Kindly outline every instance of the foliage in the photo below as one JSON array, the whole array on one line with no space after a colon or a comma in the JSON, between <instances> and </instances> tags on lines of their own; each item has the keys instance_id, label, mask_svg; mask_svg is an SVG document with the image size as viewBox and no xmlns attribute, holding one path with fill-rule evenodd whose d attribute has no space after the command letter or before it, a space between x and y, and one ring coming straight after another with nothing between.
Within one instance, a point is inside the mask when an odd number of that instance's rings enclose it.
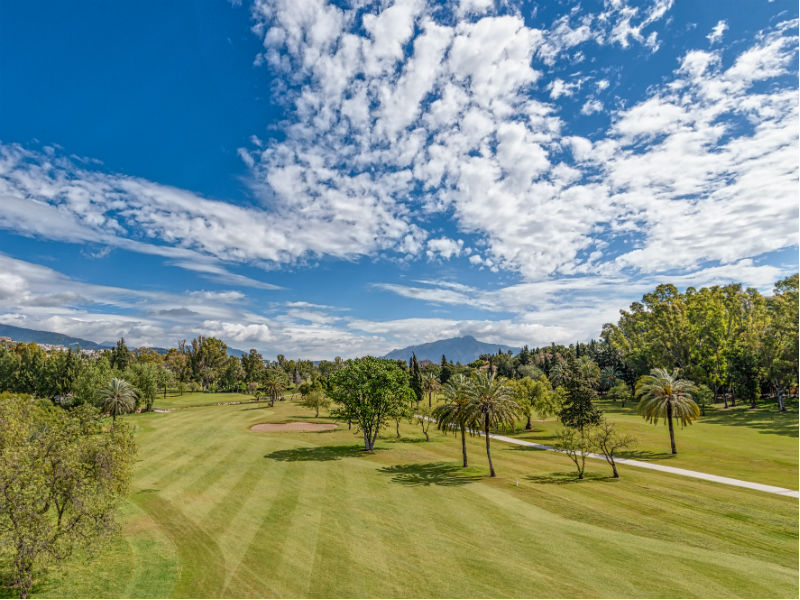
<instances>
[{"instance_id":1,"label":"foliage","mask_svg":"<svg viewBox=\"0 0 800 600\"><path fill-rule=\"evenodd\" d=\"M314 409L315 413L315 417L319 417L320 408L327 408L331 405L331 400L320 387L313 387L305 393L301 394L300 405L307 408Z\"/></svg>"},{"instance_id":2,"label":"foliage","mask_svg":"<svg viewBox=\"0 0 800 600\"><path fill-rule=\"evenodd\" d=\"M638 412L648 421L657 424L660 419L664 419L669 428L672 453L677 454L674 435L673 419L679 420L682 426L689 424L699 416L699 407L691 396L697 392L696 386L690 381L677 378L677 372L671 374L665 369L653 369L650 375L642 376L636 384L636 396L640 398L637 408Z\"/></svg>"},{"instance_id":3,"label":"foliage","mask_svg":"<svg viewBox=\"0 0 800 600\"><path fill-rule=\"evenodd\" d=\"M465 421L482 424L491 478L496 476L491 457L490 440L490 428L512 428L515 422L516 414L519 410L519 406L512 398L510 389L502 378L498 378L486 371L479 371L466 383L466 391L469 401L465 413Z\"/></svg>"},{"instance_id":4,"label":"foliage","mask_svg":"<svg viewBox=\"0 0 800 600\"><path fill-rule=\"evenodd\" d=\"M390 418L400 410L403 405L409 403L413 394L409 384L408 374L393 361L371 357L366 357L347 361L346 366L330 375L327 379L326 393L338 405L332 414L355 424L363 436L365 451L372 451L378 434Z\"/></svg>"},{"instance_id":5,"label":"foliage","mask_svg":"<svg viewBox=\"0 0 800 600\"><path fill-rule=\"evenodd\" d=\"M126 380L117 378L112 378L105 388L100 391L100 399L104 411L111 415L113 421L115 422L118 415L133 412L135 407L137 392Z\"/></svg>"},{"instance_id":6,"label":"foliage","mask_svg":"<svg viewBox=\"0 0 800 600\"><path fill-rule=\"evenodd\" d=\"M2 502L0 513L0 548L11 560L12 585L26 598L38 573L43 572L49 563L66 559L75 549L95 546L115 531L115 510L128 488L135 456L135 447L131 432L123 425L104 430L96 409L86 406L67 411L35 402L27 398L0 394L0 495Z\"/></svg>"},{"instance_id":7,"label":"foliage","mask_svg":"<svg viewBox=\"0 0 800 600\"><path fill-rule=\"evenodd\" d=\"M462 466L466 468L468 464L466 441L466 432L473 433L473 428L480 426L475 420L475 415L470 409L470 403L471 399L469 390L468 381L463 375L454 375L443 387L443 403L434 408L431 416L437 421L437 427L442 431L455 433L460 431L462 451Z\"/></svg>"},{"instance_id":8,"label":"foliage","mask_svg":"<svg viewBox=\"0 0 800 600\"><path fill-rule=\"evenodd\" d=\"M515 401L520 407L520 414L526 417L525 430L532 429L531 417L533 413L537 414L540 418L544 418L555 415L559 408L557 396L553 392L552 387L546 376L542 374L539 379L533 379L526 377L511 382L512 394Z\"/></svg>"}]
</instances>

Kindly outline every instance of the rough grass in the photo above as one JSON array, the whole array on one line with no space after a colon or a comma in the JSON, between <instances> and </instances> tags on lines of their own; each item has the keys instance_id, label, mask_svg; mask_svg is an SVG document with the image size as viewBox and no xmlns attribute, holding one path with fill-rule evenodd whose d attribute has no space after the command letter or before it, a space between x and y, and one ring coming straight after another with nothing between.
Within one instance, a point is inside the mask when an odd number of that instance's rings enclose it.
<instances>
[{"instance_id":1,"label":"rough grass","mask_svg":"<svg viewBox=\"0 0 800 600\"><path fill-rule=\"evenodd\" d=\"M415 426L405 425L399 440L389 430L372 455L360 451L359 438L345 427L324 433L252 433L247 427L260 422L309 418L309 412L288 401L271 409L264 405L209 407L126 417L137 426L140 457L130 501L125 509L124 534L101 556L91 560L80 556L42 580L33 593L40 597L616 597L796 597L798 593L798 500L622 466L620 480L609 479L605 463L591 462L587 481L576 481L565 456L498 443L492 444L499 478L488 479L482 439L469 440L472 468L460 469L458 440L437 433L426 443ZM689 457L691 445L679 446Z\"/></svg>"}]
</instances>

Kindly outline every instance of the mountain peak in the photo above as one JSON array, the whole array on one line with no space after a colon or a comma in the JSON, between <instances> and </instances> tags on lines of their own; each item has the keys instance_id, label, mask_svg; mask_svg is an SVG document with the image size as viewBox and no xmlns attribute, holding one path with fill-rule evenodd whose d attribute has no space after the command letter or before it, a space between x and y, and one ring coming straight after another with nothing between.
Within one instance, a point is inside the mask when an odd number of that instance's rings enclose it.
<instances>
[{"instance_id":1,"label":"mountain peak","mask_svg":"<svg viewBox=\"0 0 800 600\"><path fill-rule=\"evenodd\" d=\"M394 349L383 357L398 360L408 360L413 353L420 360L429 360L438 363L444 354L450 362L460 362L464 364L474 361L482 354L495 354L499 348L505 352L511 350L518 353L519 349L499 344L479 341L473 335L466 335L459 337L449 338L427 343L409 346L401 349Z\"/></svg>"}]
</instances>

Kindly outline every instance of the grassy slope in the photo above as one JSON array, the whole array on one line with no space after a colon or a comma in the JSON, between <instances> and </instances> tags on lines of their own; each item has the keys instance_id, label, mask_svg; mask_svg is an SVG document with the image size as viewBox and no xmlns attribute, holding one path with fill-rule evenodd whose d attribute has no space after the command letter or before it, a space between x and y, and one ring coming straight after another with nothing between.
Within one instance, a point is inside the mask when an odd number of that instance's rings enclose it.
<instances>
[{"instance_id":1,"label":"grassy slope","mask_svg":"<svg viewBox=\"0 0 800 600\"><path fill-rule=\"evenodd\" d=\"M50 574L35 591L36 596L65 597L198 596L259 597L448 596L452 597L611 596L687 597L798 596L797 500L628 468L620 480L605 479L605 464L593 463L589 481L574 482L566 457L496 443L495 458L500 478L486 479L482 441L469 441L475 468L458 469L456 440L436 434L430 443L421 442L415 429L406 425L403 439L384 438L373 456L360 452L356 436L349 432L254 434L246 428L256 422L290 420L308 413L288 401L270 409L262 405L214 407L132 417L139 428L140 459L121 537L105 555L92 560L77 559Z\"/></svg>"},{"instance_id":2,"label":"grassy slope","mask_svg":"<svg viewBox=\"0 0 800 600\"><path fill-rule=\"evenodd\" d=\"M664 422L654 425L644 421L630 404L624 408L606 401L599 403L608 420L617 423L620 430L633 434L638 440L637 448L623 455L633 458L679 467L794 489L798 489L798 416L796 400L787 413L779 413L773 405L761 405L756 409L740 406L726 410L718 406L709 408L706 416L686 428L676 427L677 456L670 453L668 432ZM559 425L555 418L544 421L534 421L534 432L518 432L517 437L547 444L552 444Z\"/></svg>"}]
</instances>

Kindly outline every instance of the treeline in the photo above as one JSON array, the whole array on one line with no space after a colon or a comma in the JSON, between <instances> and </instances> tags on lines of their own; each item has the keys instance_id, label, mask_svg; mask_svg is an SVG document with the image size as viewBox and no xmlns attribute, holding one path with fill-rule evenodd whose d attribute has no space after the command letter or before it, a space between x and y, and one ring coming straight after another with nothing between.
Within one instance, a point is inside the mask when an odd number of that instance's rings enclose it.
<instances>
[{"instance_id":1,"label":"treeline","mask_svg":"<svg viewBox=\"0 0 800 600\"><path fill-rule=\"evenodd\" d=\"M722 401L726 407L743 400L754 406L761 397L774 397L782 411L784 395L796 386L798 367L798 275L777 282L773 296L765 297L756 290L736 284L697 289L691 287L681 294L674 285L664 283L622 312L618 323L605 325L600 339L568 346L555 344L536 348L524 347L518 354L499 352L494 355L484 355L469 365L453 364L443 355L440 363L420 365L416 358L396 363L410 376L410 386L418 403L426 397L429 405L434 392L454 376L485 370L507 379L541 381L553 390L564 386L571 370L579 369L582 379L600 394L625 402L634 398L636 382L654 368L679 369L680 376L699 385L697 396L702 410L707 402ZM99 392L114 378L124 379L137 389L137 408L151 409L156 396L170 389L182 394L186 391L225 391L268 395L273 401L288 388L306 392L324 387L324 381L346 363L339 357L331 361L288 360L280 354L275 361L267 360L254 349L242 357L228 356L226 345L217 338L200 336L161 355L148 348L129 349L122 338L114 348L89 357L73 350L46 352L36 344L0 343L0 389L52 399L60 405L100 404Z\"/></svg>"}]
</instances>

